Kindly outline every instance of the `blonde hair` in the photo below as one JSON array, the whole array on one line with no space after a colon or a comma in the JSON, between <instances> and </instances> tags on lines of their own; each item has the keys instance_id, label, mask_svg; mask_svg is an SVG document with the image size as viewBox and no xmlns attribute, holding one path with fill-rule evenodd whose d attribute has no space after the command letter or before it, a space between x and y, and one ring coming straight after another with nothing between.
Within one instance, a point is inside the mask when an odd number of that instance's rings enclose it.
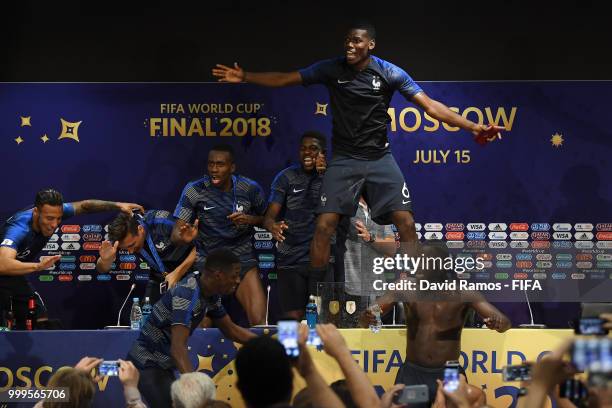
<instances>
[{"instance_id":1,"label":"blonde hair","mask_svg":"<svg viewBox=\"0 0 612 408\"><path fill-rule=\"evenodd\" d=\"M43 408L89 408L92 404L95 392L95 387L91 377L89 374L71 367L66 367L58 370L50 379L47 385L49 387L67 387L69 390L69 402L43 402Z\"/></svg>"}]
</instances>

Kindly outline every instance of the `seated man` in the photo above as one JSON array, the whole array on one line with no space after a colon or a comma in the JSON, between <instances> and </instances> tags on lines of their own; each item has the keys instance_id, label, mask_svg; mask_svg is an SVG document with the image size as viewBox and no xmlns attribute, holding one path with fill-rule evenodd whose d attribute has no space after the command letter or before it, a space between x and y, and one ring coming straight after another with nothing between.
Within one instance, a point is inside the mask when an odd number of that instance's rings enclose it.
<instances>
[{"instance_id":1,"label":"seated man","mask_svg":"<svg viewBox=\"0 0 612 408\"><path fill-rule=\"evenodd\" d=\"M141 206L136 204L96 200L92 199L69 203L65 203L61 193L53 189L43 189L36 194L34 206L18 212L9 218L0 228L0 320L2 319L4 311L12 308L16 319L16 329L26 329L26 317L29 299L34 299L39 319L46 319L46 310L39 297L35 293L27 278L31 273L40 272L52 267L62 256L58 254L47 258L43 260L39 259L39 255L56 230L64 220L75 215L94 213L105 211L121 211L131 215L133 209L143 210Z\"/></svg>"},{"instance_id":2,"label":"seated man","mask_svg":"<svg viewBox=\"0 0 612 408\"><path fill-rule=\"evenodd\" d=\"M180 233L182 240L177 246L171 241L171 237L175 221L171 214L167 211L161 210L149 210L143 215L137 214L133 216L126 214L120 214L111 222L108 229L109 241L104 241L99 251L100 256L97 261L96 267L99 272L105 273L109 271L116 258L117 251L121 249L136 254L150 266L151 270L145 292L145 296L150 298L151 304L155 304L161 296L160 287L161 282L167 282L168 288L174 287L191 267L196 259L196 251L191 242L197 233L197 221L193 227L185 226Z\"/></svg>"},{"instance_id":3,"label":"seated man","mask_svg":"<svg viewBox=\"0 0 612 408\"><path fill-rule=\"evenodd\" d=\"M210 252L200 273L190 273L173 288L166 292L154 306L151 314L142 328L139 336L129 352L128 357L141 371L140 391L151 408L172 406L171 385L175 379L174 369L182 373L194 372L193 365L188 356L187 347L188 338L206 315L212 318L216 325L224 335L233 341L243 343L256 335L234 324L226 313L221 303L221 296L233 293L240 282L240 260L229 250L220 248Z\"/></svg>"}]
</instances>

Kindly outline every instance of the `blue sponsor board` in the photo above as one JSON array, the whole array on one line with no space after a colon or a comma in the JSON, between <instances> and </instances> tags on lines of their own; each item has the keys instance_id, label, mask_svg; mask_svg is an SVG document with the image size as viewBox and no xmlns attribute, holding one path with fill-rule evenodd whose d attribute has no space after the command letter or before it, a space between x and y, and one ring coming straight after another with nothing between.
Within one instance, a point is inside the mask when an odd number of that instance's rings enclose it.
<instances>
[{"instance_id":1,"label":"blue sponsor board","mask_svg":"<svg viewBox=\"0 0 612 408\"><path fill-rule=\"evenodd\" d=\"M467 233L466 236L468 240L482 240L486 239L486 233L484 232L471 231Z\"/></svg>"},{"instance_id":2,"label":"blue sponsor board","mask_svg":"<svg viewBox=\"0 0 612 408\"><path fill-rule=\"evenodd\" d=\"M95 278L99 281L110 281L112 277L111 276L110 274L100 274Z\"/></svg>"},{"instance_id":3,"label":"blue sponsor board","mask_svg":"<svg viewBox=\"0 0 612 408\"><path fill-rule=\"evenodd\" d=\"M61 262L72 263L76 262L76 257L74 256L61 256L60 261Z\"/></svg>"},{"instance_id":4,"label":"blue sponsor board","mask_svg":"<svg viewBox=\"0 0 612 408\"><path fill-rule=\"evenodd\" d=\"M273 269L275 266L275 262L259 262L259 268L262 269Z\"/></svg>"},{"instance_id":5,"label":"blue sponsor board","mask_svg":"<svg viewBox=\"0 0 612 408\"><path fill-rule=\"evenodd\" d=\"M273 247L273 242L271 241L256 241L254 244L255 249L272 249Z\"/></svg>"},{"instance_id":6,"label":"blue sponsor board","mask_svg":"<svg viewBox=\"0 0 612 408\"><path fill-rule=\"evenodd\" d=\"M102 230L102 226L97 224L85 224L87 225L83 225L82 230L84 232L101 232Z\"/></svg>"},{"instance_id":7,"label":"blue sponsor board","mask_svg":"<svg viewBox=\"0 0 612 408\"><path fill-rule=\"evenodd\" d=\"M532 254L526 253L518 253L520 254L516 254L515 257L517 261L521 261L532 260Z\"/></svg>"},{"instance_id":8,"label":"blue sponsor board","mask_svg":"<svg viewBox=\"0 0 612 408\"><path fill-rule=\"evenodd\" d=\"M59 267L61 271L62 270L75 270L76 268L76 264L74 263L60 263Z\"/></svg>"},{"instance_id":9,"label":"blue sponsor board","mask_svg":"<svg viewBox=\"0 0 612 408\"><path fill-rule=\"evenodd\" d=\"M258 256L258 260L261 262L270 262L275 260L275 255L273 254L259 254Z\"/></svg>"},{"instance_id":10,"label":"blue sponsor board","mask_svg":"<svg viewBox=\"0 0 612 408\"><path fill-rule=\"evenodd\" d=\"M552 278L553 279L558 280L562 279L566 279L567 278L567 274L562 272L555 272L551 274Z\"/></svg>"},{"instance_id":11,"label":"blue sponsor board","mask_svg":"<svg viewBox=\"0 0 612 408\"><path fill-rule=\"evenodd\" d=\"M512 266L512 262L510 261L500 261L496 262L496 267L501 268L511 268Z\"/></svg>"},{"instance_id":12,"label":"blue sponsor board","mask_svg":"<svg viewBox=\"0 0 612 408\"><path fill-rule=\"evenodd\" d=\"M134 275L136 281L137 280L141 280L146 281L144 280L149 280L149 276L148 274L144 274L138 273Z\"/></svg>"},{"instance_id":13,"label":"blue sponsor board","mask_svg":"<svg viewBox=\"0 0 612 408\"><path fill-rule=\"evenodd\" d=\"M136 256L132 254L127 254L129 255L119 255L121 256L119 258L120 262L135 262L136 260Z\"/></svg>"},{"instance_id":14,"label":"blue sponsor board","mask_svg":"<svg viewBox=\"0 0 612 408\"><path fill-rule=\"evenodd\" d=\"M568 241L553 241L552 245L553 245L554 248L561 249L566 249L573 248L573 246L572 242Z\"/></svg>"},{"instance_id":15,"label":"blue sponsor board","mask_svg":"<svg viewBox=\"0 0 612 408\"><path fill-rule=\"evenodd\" d=\"M531 230L534 231L549 231L550 229L550 225L547 223L532 223L531 226Z\"/></svg>"},{"instance_id":16,"label":"blue sponsor board","mask_svg":"<svg viewBox=\"0 0 612 408\"><path fill-rule=\"evenodd\" d=\"M572 262L564 261L557 261L556 263L556 267L558 268L562 268L567 269L572 267L573 266Z\"/></svg>"}]
</instances>

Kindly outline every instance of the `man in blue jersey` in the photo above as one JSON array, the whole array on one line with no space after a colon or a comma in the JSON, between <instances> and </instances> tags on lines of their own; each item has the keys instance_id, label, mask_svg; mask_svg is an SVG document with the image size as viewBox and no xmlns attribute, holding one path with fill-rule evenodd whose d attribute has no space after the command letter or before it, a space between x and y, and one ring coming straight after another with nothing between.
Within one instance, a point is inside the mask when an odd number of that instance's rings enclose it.
<instances>
[{"instance_id":1,"label":"man in blue jersey","mask_svg":"<svg viewBox=\"0 0 612 408\"><path fill-rule=\"evenodd\" d=\"M118 250L126 250L130 253L136 254L149 265L150 269L149 277L144 296L149 297L151 304L155 304L161 296L160 286L163 282L167 289L175 286L192 266L196 258L195 246L191 243L197 234L198 220L194 226L187 226L181 232L181 243L177 245L171 241L172 231L176 221L170 212L163 210L148 210L144 215L138 214L132 215L121 213L108 226L109 241L103 241L100 249L96 267L99 272L107 273L116 259Z\"/></svg>"},{"instance_id":2,"label":"man in blue jersey","mask_svg":"<svg viewBox=\"0 0 612 408\"><path fill-rule=\"evenodd\" d=\"M320 197L316 229L311 246L311 265L313 274L317 274L326 267L329 257L329 242L342 215L354 216L361 194L371 209L372 220L379 224L396 224L402 244L402 252L416 254L417 237L412 213L411 198L402 174L390 151L387 135L387 125L391 122L387 112L394 91L398 91L409 101L420 107L430 116L448 124L471 132L479 143L494 139L503 128L499 126L476 124L457 114L441 103L427 96L423 91L403 69L370 54L375 47L375 29L368 23L353 24L346 35L344 43L345 56L319 62L307 68L287 73L277 72L257 73L245 72L236 63L233 68L218 64L212 72L221 82L245 82L274 87L297 85L323 84L329 90L333 121L332 140L333 156L326 171Z\"/></svg>"},{"instance_id":3,"label":"man in blue jersey","mask_svg":"<svg viewBox=\"0 0 612 408\"><path fill-rule=\"evenodd\" d=\"M236 297L244 309L251 325L263 324L265 320L265 298L252 244L253 228L262 224L266 203L261 187L253 180L234 174L236 168L233 149L227 145L217 145L210 150L208 157L208 175L187 184L182 193L174 213L177 219L172 238L174 242L181 242L180 231L197 220L199 232L195 242L197 251L196 265L199 269L210 251L217 248L228 248L239 257L242 266L241 273L241 282L236 291Z\"/></svg>"},{"instance_id":4,"label":"man in blue jersey","mask_svg":"<svg viewBox=\"0 0 612 408\"><path fill-rule=\"evenodd\" d=\"M300 162L281 171L274 178L271 189L268 208L264 218L264 227L270 231L277 242L277 250L276 263L278 275L278 290L281 313L301 321L310 294L316 295L316 281L323 281L323 276L313 276L309 274L309 248L315 230L316 210L319 200L320 190L326 165L325 159L326 139L320 132L311 131L302 134L299 154Z\"/></svg>"},{"instance_id":5,"label":"man in blue jersey","mask_svg":"<svg viewBox=\"0 0 612 408\"><path fill-rule=\"evenodd\" d=\"M232 294L240 283L240 274L241 264L239 258L227 249L220 248L208 252L206 260L199 273L190 273L174 287L164 294L154 306L151 314L142 328L139 336L129 352L128 357L140 371L141 375L138 386L149 407L172 407L170 392L171 385L175 378L175 370L184 373L193 372L194 368L188 354L188 339L205 316L212 318L216 325L226 337L242 344L257 335L234 324L221 304L221 295Z\"/></svg>"},{"instance_id":6,"label":"man in blue jersey","mask_svg":"<svg viewBox=\"0 0 612 408\"><path fill-rule=\"evenodd\" d=\"M40 190L36 195L34 207L23 210L10 217L1 228L0 235L0 316L11 307L11 301L16 320L16 329L24 329L27 310L28 299L34 295L34 291L27 279L28 274L41 271L51 267L61 258L60 254L39 261L39 254L63 220L75 215L117 210L130 214L133 209L143 210L141 206L136 204L104 201L98 200L87 200L70 203L64 203L61 193L52 189ZM38 297L36 297L37 302L38 316L45 317L46 312Z\"/></svg>"}]
</instances>

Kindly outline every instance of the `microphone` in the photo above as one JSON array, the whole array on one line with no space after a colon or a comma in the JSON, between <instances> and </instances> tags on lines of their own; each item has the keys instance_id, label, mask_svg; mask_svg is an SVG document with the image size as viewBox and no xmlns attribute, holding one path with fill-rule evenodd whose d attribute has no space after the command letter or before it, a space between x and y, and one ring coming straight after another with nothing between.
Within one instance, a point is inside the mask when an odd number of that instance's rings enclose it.
<instances>
[{"instance_id":1,"label":"microphone","mask_svg":"<svg viewBox=\"0 0 612 408\"><path fill-rule=\"evenodd\" d=\"M270 291L271 287L269 284L267 287L266 312L265 319L265 324L263 325L256 325L252 327L257 328L262 328L266 329L278 327L275 325L269 325L269 319L268 321L269 313L269 309ZM266 330L264 330L264 334L268 334Z\"/></svg>"},{"instance_id":2,"label":"microphone","mask_svg":"<svg viewBox=\"0 0 612 408\"><path fill-rule=\"evenodd\" d=\"M120 324L120 320L122 311L126 304L130 296L134 289L135 289L136 285L137 284L133 283L119 311L117 321L117 325L113 326L106 326L105 329L127 329L130 327L128 326L121 326Z\"/></svg>"},{"instance_id":3,"label":"microphone","mask_svg":"<svg viewBox=\"0 0 612 408\"><path fill-rule=\"evenodd\" d=\"M528 308L530 316L530 323L526 324L520 324L519 327L522 328L546 328L546 325L542 324L538 324L534 323L534 319L532 310L528 296L527 291L528 290L524 290L526 301Z\"/></svg>"},{"instance_id":4,"label":"microphone","mask_svg":"<svg viewBox=\"0 0 612 408\"><path fill-rule=\"evenodd\" d=\"M269 284L267 287L267 293L266 306L266 310L265 325L268 326L269 307L270 289L271 288Z\"/></svg>"}]
</instances>

